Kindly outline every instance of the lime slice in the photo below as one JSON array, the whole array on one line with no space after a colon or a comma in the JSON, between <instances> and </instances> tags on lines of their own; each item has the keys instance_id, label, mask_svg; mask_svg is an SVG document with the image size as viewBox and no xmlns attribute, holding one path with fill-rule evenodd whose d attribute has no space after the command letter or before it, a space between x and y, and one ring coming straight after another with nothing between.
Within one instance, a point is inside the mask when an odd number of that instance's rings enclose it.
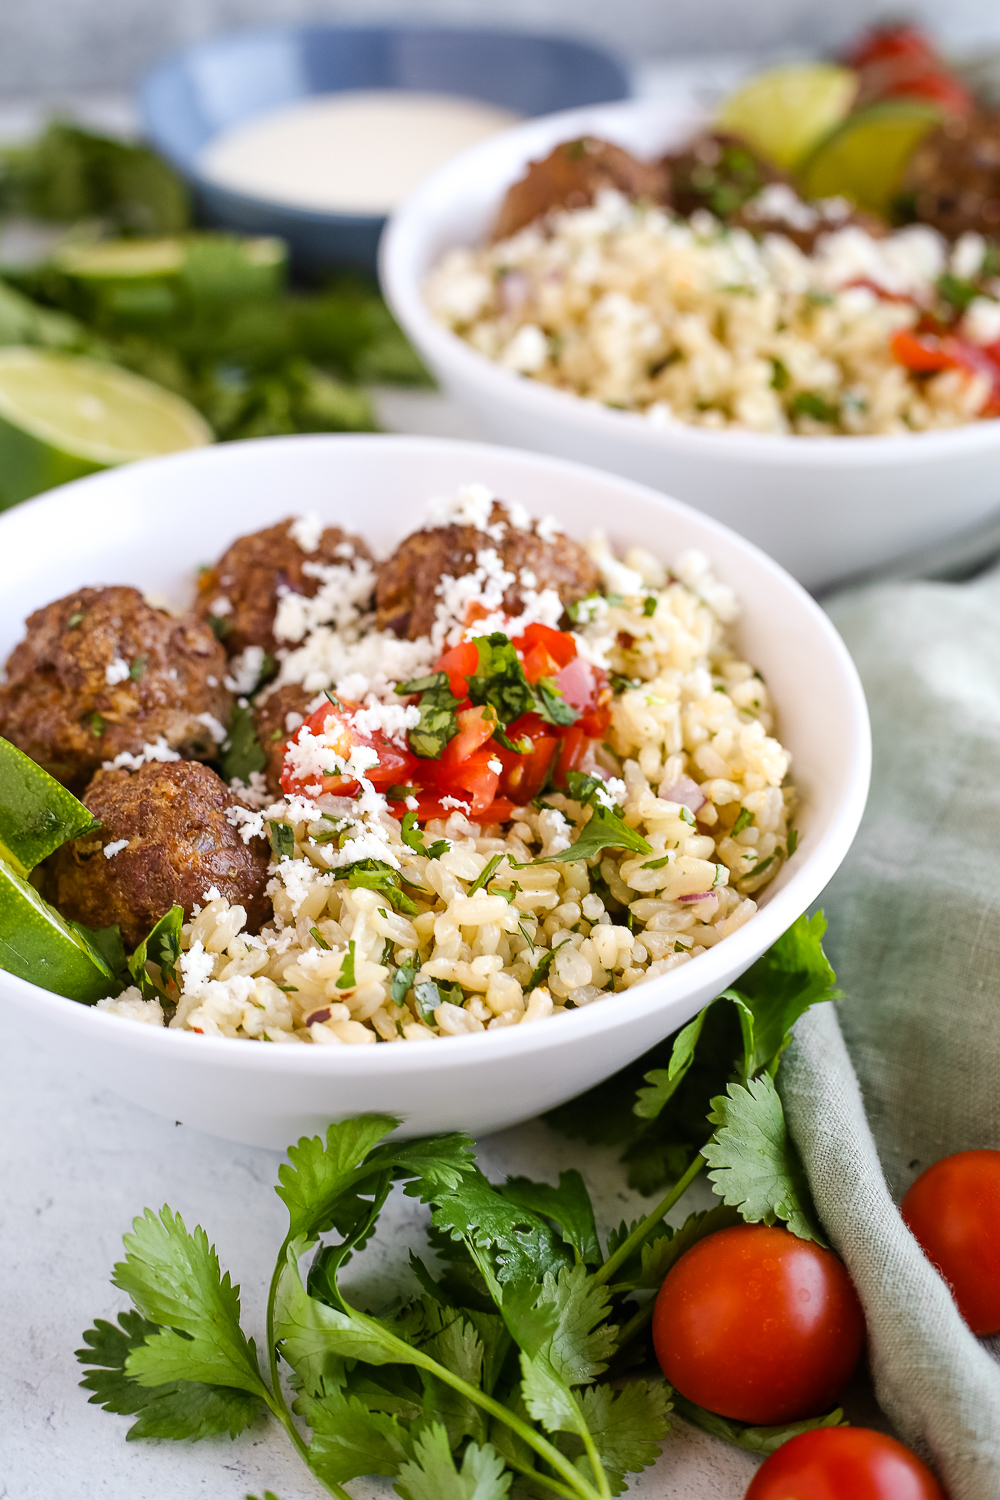
<instances>
[{"instance_id":1,"label":"lime slice","mask_svg":"<svg viewBox=\"0 0 1000 1500\"><path fill-rule=\"evenodd\" d=\"M74 1000L92 1003L116 991L117 984L110 968L99 953L9 865L0 860L0 968L45 989Z\"/></svg>"},{"instance_id":2,"label":"lime slice","mask_svg":"<svg viewBox=\"0 0 1000 1500\"><path fill-rule=\"evenodd\" d=\"M714 118L717 126L739 136L782 169L791 169L848 114L857 93L858 77L854 71L828 62L779 67L755 76L722 103Z\"/></svg>"},{"instance_id":3,"label":"lime slice","mask_svg":"<svg viewBox=\"0 0 1000 1500\"><path fill-rule=\"evenodd\" d=\"M55 268L68 275L88 280L156 278L176 274L182 270L190 252L203 247L221 247L233 253L249 267L283 267L287 253L283 240L271 237L256 237L239 240L234 237L195 234L154 239L117 239L84 244L66 244L58 250L52 262Z\"/></svg>"},{"instance_id":4,"label":"lime slice","mask_svg":"<svg viewBox=\"0 0 1000 1500\"><path fill-rule=\"evenodd\" d=\"M187 402L151 382L113 366L86 359L28 348L0 348L0 509L59 484L106 467L212 443L211 429Z\"/></svg>"},{"instance_id":5,"label":"lime slice","mask_svg":"<svg viewBox=\"0 0 1000 1500\"><path fill-rule=\"evenodd\" d=\"M850 116L817 146L798 173L798 185L806 198L845 197L860 208L888 217L898 194L909 158L923 137L943 120L941 113L932 106L915 100L896 100L877 104Z\"/></svg>"},{"instance_id":6,"label":"lime slice","mask_svg":"<svg viewBox=\"0 0 1000 1500\"><path fill-rule=\"evenodd\" d=\"M90 279L121 278L146 278L174 274L182 268L186 252L183 239L174 237L159 239L126 239L84 244L68 244L58 250L52 261L54 267L65 274Z\"/></svg>"},{"instance_id":7,"label":"lime slice","mask_svg":"<svg viewBox=\"0 0 1000 1500\"><path fill-rule=\"evenodd\" d=\"M58 782L26 755L9 742L0 737L0 858L6 859L19 874L25 875L63 843L80 835L95 825L95 820L89 810Z\"/></svg>"}]
</instances>

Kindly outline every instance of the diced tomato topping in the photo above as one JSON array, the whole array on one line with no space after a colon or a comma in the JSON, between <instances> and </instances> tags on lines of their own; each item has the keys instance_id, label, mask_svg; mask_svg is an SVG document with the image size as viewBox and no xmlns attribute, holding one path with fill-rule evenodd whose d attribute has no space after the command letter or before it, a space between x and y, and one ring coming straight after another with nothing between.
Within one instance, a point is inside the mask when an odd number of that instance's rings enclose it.
<instances>
[{"instance_id":1,"label":"diced tomato topping","mask_svg":"<svg viewBox=\"0 0 1000 1500\"><path fill-rule=\"evenodd\" d=\"M448 672L452 694L462 703L468 699L468 678L476 672L478 667L478 650L474 641L467 641L453 647L440 658L435 667L434 671L443 671Z\"/></svg>"},{"instance_id":2,"label":"diced tomato topping","mask_svg":"<svg viewBox=\"0 0 1000 1500\"><path fill-rule=\"evenodd\" d=\"M350 721L350 715L360 707L355 704L345 704L339 709L331 703L326 703L313 713L296 732L289 743L296 743L307 734L323 735L328 739L330 755L346 762L355 746L364 746L378 753L378 763L365 770L365 777L379 790L409 780L418 760L407 748L397 745L377 730L370 734L361 734ZM312 790L318 783L324 793L352 796L360 789L360 781L337 773L321 776L297 774L286 761L281 778L282 789L288 795L316 795Z\"/></svg>"},{"instance_id":3,"label":"diced tomato topping","mask_svg":"<svg viewBox=\"0 0 1000 1500\"><path fill-rule=\"evenodd\" d=\"M865 102L894 98L917 98L939 106L946 114L961 115L969 113L973 106L973 95L949 68L926 34L917 26L903 24L876 28L862 36L847 55L847 63L860 73L860 93Z\"/></svg>"},{"instance_id":4,"label":"diced tomato topping","mask_svg":"<svg viewBox=\"0 0 1000 1500\"><path fill-rule=\"evenodd\" d=\"M538 795L545 783L560 743L560 736L555 727L545 722L538 715L528 714L509 725L507 735L514 744L527 739L531 744L531 750L521 755L494 744L493 748L503 767L500 777L500 793L517 805L525 805Z\"/></svg>"},{"instance_id":5,"label":"diced tomato topping","mask_svg":"<svg viewBox=\"0 0 1000 1500\"><path fill-rule=\"evenodd\" d=\"M570 635L538 623L528 626L522 635L513 639L512 643L522 660L527 680L533 683L544 677L556 677L561 669L569 664L577 655L575 643Z\"/></svg>"},{"instance_id":6,"label":"diced tomato topping","mask_svg":"<svg viewBox=\"0 0 1000 1500\"><path fill-rule=\"evenodd\" d=\"M485 705L462 710L457 714L458 732L447 744L437 764L446 769L464 762L482 745L492 737L497 722L494 714Z\"/></svg>"},{"instance_id":7,"label":"diced tomato topping","mask_svg":"<svg viewBox=\"0 0 1000 1500\"><path fill-rule=\"evenodd\" d=\"M934 333L902 330L894 334L891 344L892 355L911 372L917 374L927 374L955 368L986 377L989 384L988 395L979 414L986 416L1000 415L1000 364L990 351L954 335L941 336Z\"/></svg>"},{"instance_id":8,"label":"diced tomato topping","mask_svg":"<svg viewBox=\"0 0 1000 1500\"><path fill-rule=\"evenodd\" d=\"M916 59L927 61L936 59L936 52L927 34L918 26L906 23L873 28L862 35L854 44L845 57L849 66L859 69L874 63L896 58Z\"/></svg>"}]
</instances>

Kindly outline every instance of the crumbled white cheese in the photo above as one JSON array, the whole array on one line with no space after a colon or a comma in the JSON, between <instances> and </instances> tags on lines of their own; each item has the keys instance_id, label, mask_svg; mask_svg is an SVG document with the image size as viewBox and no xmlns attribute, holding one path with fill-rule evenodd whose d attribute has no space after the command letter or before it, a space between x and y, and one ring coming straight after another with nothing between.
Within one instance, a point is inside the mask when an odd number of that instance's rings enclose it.
<instances>
[{"instance_id":1,"label":"crumbled white cheese","mask_svg":"<svg viewBox=\"0 0 1000 1500\"><path fill-rule=\"evenodd\" d=\"M544 543L552 544L559 535L563 534L563 528L553 515L547 514L539 520L535 529L537 535Z\"/></svg>"},{"instance_id":2,"label":"crumbled white cheese","mask_svg":"<svg viewBox=\"0 0 1000 1500\"><path fill-rule=\"evenodd\" d=\"M779 181L767 185L744 206L748 217L757 220L774 220L785 224L794 229L807 232L813 230L821 221L816 209L804 203L791 186Z\"/></svg>"},{"instance_id":3,"label":"crumbled white cheese","mask_svg":"<svg viewBox=\"0 0 1000 1500\"><path fill-rule=\"evenodd\" d=\"M244 782L238 778L232 778L229 783L230 789L235 796L246 804L255 808L264 808L271 799L271 795L264 774L258 771L251 771L249 783Z\"/></svg>"},{"instance_id":4,"label":"crumbled white cheese","mask_svg":"<svg viewBox=\"0 0 1000 1500\"><path fill-rule=\"evenodd\" d=\"M195 716L195 722L199 723L208 729L217 744L221 744L227 738L227 729L211 713L206 712Z\"/></svg>"},{"instance_id":5,"label":"crumbled white cheese","mask_svg":"<svg viewBox=\"0 0 1000 1500\"><path fill-rule=\"evenodd\" d=\"M387 738L401 744L405 743L406 732L420 723L420 709L415 705L404 705L398 702L386 704L375 702L356 711L350 717L351 726L362 736L370 736L378 731Z\"/></svg>"},{"instance_id":6,"label":"crumbled white cheese","mask_svg":"<svg viewBox=\"0 0 1000 1500\"><path fill-rule=\"evenodd\" d=\"M730 587L718 581L712 572L708 558L699 549L687 549L674 561L673 570L677 577L710 608L722 623L731 623L738 617L740 610L736 595Z\"/></svg>"},{"instance_id":7,"label":"crumbled white cheese","mask_svg":"<svg viewBox=\"0 0 1000 1500\"><path fill-rule=\"evenodd\" d=\"M206 902L223 899L221 893L214 884L203 893L203 900Z\"/></svg>"},{"instance_id":8,"label":"crumbled white cheese","mask_svg":"<svg viewBox=\"0 0 1000 1500\"><path fill-rule=\"evenodd\" d=\"M375 573L371 562L364 557L334 564L309 563L303 564L303 574L318 579L319 587L312 597L286 590L280 594L274 627L275 640L295 643L302 641L321 626L328 625L337 630L355 630L369 612L375 584Z\"/></svg>"},{"instance_id":9,"label":"crumbled white cheese","mask_svg":"<svg viewBox=\"0 0 1000 1500\"><path fill-rule=\"evenodd\" d=\"M960 330L963 336L980 346L992 345L1000 339L1000 302L977 296L968 306L962 320Z\"/></svg>"},{"instance_id":10,"label":"crumbled white cheese","mask_svg":"<svg viewBox=\"0 0 1000 1500\"><path fill-rule=\"evenodd\" d=\"M288 535L297 543L301 550L307 553L312 553L318 550L324 528L322 520L316 512L308 512L296 518L288 527Z\"/></svg>"},{"instance_id":11,"label":"crumbled white cheese","mask_svg":"<svg viewBox=\"0 0 1000 1500\"><path fill-rule=\"evenodd\" d=\"M232 658L229 663L229 671L224 680L226 686L231 692L241 695L252 693L256 687L262 672L265 653L260 645L249 645L243 651Z\"/></svg>"},{"instance_id":12,"label":"crumbled white cheese","mask_svg":"<svg viewBox=\"0 0 1000 1500\"><path fill-rule=\"evenodd\" d=\"M238 829L243 842L248 845L252 837L265 837L264 821L262 813L258 810L254 810L237 803L227 808L225 812L226 819L233 827Z\"/></svg>"},{"instance_id":13,"label":"crumbled white cheese","mask_svg":"<svg viewBox=\"0 0 1000 1500\"><path fill-rule=\"evenodd\" d=\"M223 617L233 612L233 606L231 600L225 596L219 596L210 604L209 609L210 614L216 617Z\"/></svg>"},{"instance_id":14,"label":"crumbled white cheese","mask_svg":"<svg viewBox=\"0 0 1000 1500\"><path fill-rule=\"evenodd\" d=\"M535 324L526 323L521 326L510 340L501 353L498 362L504 367L521 374L535 374L543 368L547 362L549 351L548 341L542 329Z\"/></svg>"},{"instance_id":15,"label":"crumbled white cheese","mask_svg":"<svg viewBox=\"0 0 1000 1500\"><path fill-rule=\"evenodd\" d=\"M110 1015L142 1023L161 1026L165 1023L162 1008L158 999L144 1000L138 987L130 986L119 995L102 999L97 1002L96 1009Z\"/></svg>"},{"instance_id":16,"label":"crumbled white cheese","mask_svg":"<svg viewBox=\"0 0 1000 1500\"><path fill-rule=\"evenodd\" d=\"M106 770L122 768L137 770L144 764L155 762L165 763L181 760L180 754L169 746L163 736L158 736L154 743L145 743L139 753L121 752L113 760L104 762L102 768Z\"/></svg>"},{"instance_id":17,"label":"crumbled white cheese","mask_svg":"<svg viewBox=\"0 0 1000 1500\"><path fill-rule=\"evenodd\" d=\"M587 542L587 551L592 560L598 568L608 591L626 596L634 596L643 592L643 581L640 574L615 558L611 550L605 533L599 530L594 532Z\"/></svg>"},{"instance_id":18,"label":"crumbled white cheese","mask_svg":"<svg viewBox=\"0 0 1000 1500\"><path fill-rule=\"evenodd\" d=\"M204 946L200 939L196 939L190 948L181 954L179 962L183 978L183 989L189 994L197 996L203 991L205 986L212 978L215 960L215 955L205 951ZM218 899L218 893L212 896L212 891L206 893L206 899Z\"/></svg>"},{"instance_id":19,"label":"crumbled white cheese","mask_svg":"<svg viewBox=\"0 0 1000 1500\"><path fill-rule=\"evenodd\" d=\"M129 842L129 838L124 838L105 845L103 851L105 858L109 860L124 849L128 847Z\"/></svg>"},{"instance_id":20,"label":"crumbled white cheese","mask_svg":"<svg viewBox=\"0 0 1000 1500\"><path fill-rule=\"evenodd\" d=\"M611 810L617 805L623 804L626 798L626 784L621 778L611 777L606 780L603 785L595 788L595 798L606 809Z\"/></svg>"},{"instance_id":21,"label":"crumbled white cheese","mask_svg":"<svg viewBox=\"0 0 1000 1500\"><path fill-rule=\"evenodd\" d=\"M478 530L487 531L490 526L490 519L495 496L485 484L473 483L462 487L452 496L432 498L427 504L426 515L428 524L435 527L453 524L473 527Z\"/></svg>"},{"instance_id":22,"label":"crumbled white cheese","mask_svg":"<svg viewBox=\"0 0 1000 1500\"><path fill-rule=\"evenodd\" d=\"M503 764L498 758L491 758L487 763L489 769L499 776L503 770Z\"/></svg>"},{"instance_id":23,"label":"crumbled white cheese","mask_svg":"<svg viewBox=\"0 0 1000 1500\"><path fill-rule=\"evenodd\" d=\"M290 735L296 732L305 721L303 714L294 710L289 710L285 716L285 727L286 733Z\"/></svg>"},{"instance_id":24,"label":"crumbled white cheese","mask_svg":"<svg viewBox=\"0 0 1000 1500\"><path fill-rule=\"evenodd\" d=\"M987 248L986 241L983 236L973 231L967 231L958 238L953 248L950 259L950 270L958 279L969 280L978 275L983 266Z\"/></svg>"},{"instance_id":25,"label":"crumbled white cheese","mask_svg":"<svg viewBox=\"0 0 1000 1500\"><path fill-rule=\"evenodd\" d=\"M105 670L105 680L110 687L129 679L130 674L130 666L121 656L116 656Z\"/></svg>"}]
</instances>

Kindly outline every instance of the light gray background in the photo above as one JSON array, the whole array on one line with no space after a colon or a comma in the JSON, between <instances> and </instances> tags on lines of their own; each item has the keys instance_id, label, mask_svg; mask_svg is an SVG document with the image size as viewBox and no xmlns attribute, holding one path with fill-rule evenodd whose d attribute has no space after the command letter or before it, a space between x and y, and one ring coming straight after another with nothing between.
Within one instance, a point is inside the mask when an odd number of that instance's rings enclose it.
<instances>
[{"instance_id":1,"label":"light gray background","mask_svg":"<svg viewBox=\"0 0 1000 1500\"><path fill-rule=\"evenodd\" d=\"M721 49L766 52L840 47L863 24L879 15L905 12L925 19L949 45L963 50L987 40L1000 42L1000 6L993 0L841 0L835 5L813 0L0 0L0 96L130 87L142 70L171 48L238 26L305 17L369 20L393 18L428 19L570 31L604 42L637 62L653 56L695 54Z\"/></svg>"}]
</instances>

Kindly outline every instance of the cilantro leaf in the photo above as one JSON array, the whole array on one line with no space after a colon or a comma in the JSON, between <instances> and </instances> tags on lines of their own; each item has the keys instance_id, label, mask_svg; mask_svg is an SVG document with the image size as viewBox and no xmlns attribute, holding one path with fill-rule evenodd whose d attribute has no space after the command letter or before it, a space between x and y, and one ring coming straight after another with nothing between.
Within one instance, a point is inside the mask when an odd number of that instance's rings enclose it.
<instances>
[{"instance_id":1,"label":"cilantro leaf","mask_svg":"<svg viewBox=\"0 0 1000 1500\"><path fill-rule=\"evenodd\" d=\"M146 1386L177 1380L192 1380L240 1389L263 1398L268 1394L259 1372L254 1344L246 1339L240 1326L239 1289L231 1284L228 1273L222 1276L215 1251L200 1226L190 1233L179 1216L165 1206L158 1217L151 1209L134 1221L133 1234L125 1236L126 1259L114 1267L113 1283L130 1295L140 1313L164 1327L129 1354L125 1372Z\"/></svg>"},{"instance_id":2,"label":"cilantro leaf","mask_svg":"<svg viewBox=\"0 0 1000 1500\"><path fill-rule=\"evenodd\" d=\"M355 974L355 944L353 939L348 942L348 948L343 960L337 983L338 989L342 990L353 989L356 983Z\"/></svg>"},{"instance_id":3,"label":"cilantro leaf","mask_svg":"<svg viewBox=\"0 0 1000 1500\"><path fill-rule=\"evenodd\" d=\"M556 949L551 949L544 952L532 972L524 990L525 995L529 993L535 988L544 983L555 957Z\"/></svg>"},{"instance_id":4,"label":"cilantro leaf","mask_svg":"<svg viewBox=\"0 0 1000 1500\"><path fill-rule=\"evenodd\" d=\"M372 889L383 895L396 910L411 915L416 914L419 909L414 900L401 889L401 878L398 871L387 864L371 859L366 859L335 870L335 879L347 877L349 889L363 888Z\"/></svg>"},{"instance_id":5,"label":"cilantro leaf","mask_svg":"<svg viewBox=\"0 0 1000 1500\"><path fill-rule=\"evenodd\" d=\"M175 998L179 987L176 969L181 953L181 929L184 919L184 911L182 905L174 905L154 926L144 941L140 943L128 960L128 971L134 984L138 986L144 999L159 998ZM149 960L159 965L162 983L157 986L145 967Z\"/></svg>"},{"instance_id":6,"label":"cilantro leaf","mask_svg":"<svg viewBox=\"0 0 1000 1500\"><path fill-rule=\"evenodd\" d=\"M420 723L408 731L408 745L419 758L439 759L446 745L458 732L457 712L460 701L452 693L448 673L439 671L398 685L395 690L398 695L420 694L419 708Z\"/></svg>"},{"instance_id":7,"label":"cilantro leaf","mask_svg":"<svg viewBox=\"0 0 1000 1500\"><path fill-rule=\"evenodd\" d=\"M533 684L536 702L535 710L542 718L556 726L567 727L573 724L580 716L580 712L569 704L554 680L543 676Z\"/></svg>"},{"instance_id":8,"label":"cilantro leaf","mask_svg":"<svg viewBox=\"0 0 1000 1500\"><path fill-rule=\"evenodd\" d=\"M602 1257L596 1229L593 1206L582 1177L576 1169L560 1172L558 1187L521 1177L509 1178L498 1190L508 1201L524 1207L555 1224L564 1240L572 1246L580 1260L586 1264L599 1264Z\"/></svg>"},{"instance_id":9,"label":"cilantro leaf","mask_svg":"<svg viewBox=\"0 0 1000 1500\"><path fill-rule=\"evenodd\" d=\"M491 1444L469 1444L463 1456L461 1470L457 1469L449 1447L447 1433L440 1424L434 1423L415 1440L413 1459L401 1464L396 1488L403 1500L505 1500L513 1477Z\"/></svg>"},{"instance_id":10,"label":"cilantro leaf","mask_svg":"<svg viewBox=\"0 0 1000 1500\"><path fill-rule=\"evenodd\" d=\"M617 1391L607 1385L589 1386L579 1394L583 1417L594 1441L607 1474L612 1493L617 1495L627 1488L626 1475L651 1466L659 1455L660 1445L669 1430L668 1414L671 1408L671 1388L662 1383L632 1381ZM574 1438L562 1445L574 1457L583 1451Z\"/></svg>"},{"instance_id":11,"label":"cilantro leaf","mask_svg":"<svg viewBox=\"0 0 1000 1500\"><path fill-rule=\"evenodd\" d=\"M593 808L591 816L574 842L567 849L538 858L532 863L569 862L591 858L609 848L621 848L647 854L652 852L651 846L638 832L628 827L616 813L598 805Z\"/></svg>"},{"instance_id":12,"label":"cilantro leaf","mask_svg":"<svg viewBox=\"0 0 1000 1500\"><path fill-rule=\"evenodd\" d=\"M447 839L434 840L428 847L421 831L416 826L416 811L410 810L403 815L401 827L401 838L403 843L417 853L436 860L451 847Z\"/></svg>"},{"instance_id":13,"label":"cilantro leaf","mask_svg":"<svg viewBox=\"0 0 1000 1500\"><path fill-rule=\"evenodd\" d=\"M817 1225L804 1171L787 1129L780 1098L770 1076L765 1073L744 1086L731 1083L725 1095L713 1098L710 1121L718 1127L702 1153L708 1162L714 1189L726 1203L737 1207L745 1221L772 1224L782 1219L796 1236L827 1244Z\"/></svg>"},{"instance_id":14,"label":"cilantro leaf","mask_svg":"<svg viewBox=\"0 0 1000 1500\"><path fill-rule=\"evenodd\" d=\"M345 1314L308 1293L302 1283L298 1262L308 1243L304 1235L288 1244L285 1262L279 1274L274 1307L274 1337L282 1355L295 1370L297 1383L308 1397L337 1386L344 1381L344 1359L336 1350L344 1330Z\"/></svg>"},{"instance_id":15,"label":"cilantro leaf","mask_svg":"<svg viewBox=\"0 0 1000 1500\"><path fill-rule=\"evenodd\" d=\"M500 631L475 638L478 655L477 672L468 678L469 699L475 706L488 705L493 709L500 724L504 728L520 717L536 710L535 698L511 640Z\"/></svg>"},{"instance_id":16,"label":"cilantro leaf","mask_svg":"<svg viewBox=\"0 0 1000 1500\"><path fill-rule=\"evenodd\" d=\"M772 1427L755 1427L746 1425L705 1410L675 1392L673 1403L678 1415L688 1422L721 1439L745 1450L767 1456L791 1439L806 1431L848 1425L840 1407L820 1417Z\"/></svg>"},{"instance_id":17,"label":"cilantro leaf","mask_svg":"<svg viewBox=\"0 0 1000 1500\"><path fill-rule=\"evenodd\" d=\"M223 778L227 783L236 778L249 785L252 772L262 772L266 767L268 757L257 737L253 713L250 707L237 702L234 706L229 721L226 738L222 746L221 769Z\"/></svg>"},{"instance_id":18,"label":"cilantro leaf","mask_svg":"<svg viewBox=\"0 0 1000 1500\"><path fill-rule=\"evenodd\" d=\"M499 1284L509 1281L538 1280L548 1271L557 1270L567 1264L567 1254L561 1241L539 1215L507 1200L493 1187L479 1170L475 1169L462 1178L460 1190L435 1195L431 1222L435 1229L457 1240L463 1240L472 1252L479 1252L476 1263Z\"/></svg>"},{"instance_id":19,"label":"cilantro leaf","mask_svg":"<svg viewBox=\"0 0 1000 1500\"><path fill-rule=\"evenodd\" d=\"M244 1391L184 1380L152 1386L142 1385L124 1371L129 1355L160 1329L134 1309L118 1314L118 1326L99 1318L82 1336L87 1347L76 1351L76 1357L84 1366L93 1366L79 1383L93 1393L89 1401L117 1414L138 1416L127 1432L127 1439L156 1438L197 1441L201 1438L227 1433L234 1438L257 1418L261 1410L258 1400Z\"/></svg>"},{"instance_id":20,"label":"cilantro leaf","mask_svg":"<svg viewBox=\"0 0 1000 1500\"><path fill-rule=\"evenodd\" d=\"M338 1484L365 1475L395 1476L413 1451L412 1442L403 1424L392 1414L371 1409L365 1402L341 1389L333 1388L318 1396L305 1395L296 1401L294 1409L313 1430L308 1452L310 1466L323 1482Z\"/></svg>"},{"instance_id":21,"label":"cilantro leaf","mask_svg":"<svg viewBox=\"0 0 1000 1500\"><path fill-rule=\"evenodd\" d=\"M504 1286L501 1310L508 1327L522 1351L531 1359L543 1356L559 1379L568 1386L580 1385L593 1380L604 1371L616 1348L617 1329L605 1321L609 1310L609 1294L606 1286L595 1281L583 1265L565 1266L556 1274L547 1272L541 1285L524 1280Z\"/></svg>"},{"instance_id":22,"label":"cilantro leaf","mask_svg":"<svg viewBox=\"0 0 1000 1500\"><path fill-rule=\"evenodd\" d=\"M268 824L270 846L275 859L279 863L284 859L290 859L294 858L295 837L294 828L288 824L272 819Z\"/></svg>"},{"instance_id":23,"label":"cilantro leaf","mask_svg":"<svg viewBox=\"0 0 1000 1500\"><path fill-rule=\"evenodd\" d=\"M392 1116L371 1114L359 1116L329 1127L325 1137L304 1137L288 1150L288 1162L279 1166L276 1193L289 1211L289 1237L305 1236L311 1240L332 1227L339 1202L352 1186L354 1174L372 1149L400 1123Z\"/></svg>"},{"instance_id":24,"label":"cilantro leaf","mask_svg":"<svg viewBox=\"0 0 1000 1500\"><path fill-rule=\"evenodd\" d=\"M481 872L469 886L466 894L470 896L483 887L487 886L505 856L501 854L495 854L488 861Z\"/></svg>"}]
</instances>

